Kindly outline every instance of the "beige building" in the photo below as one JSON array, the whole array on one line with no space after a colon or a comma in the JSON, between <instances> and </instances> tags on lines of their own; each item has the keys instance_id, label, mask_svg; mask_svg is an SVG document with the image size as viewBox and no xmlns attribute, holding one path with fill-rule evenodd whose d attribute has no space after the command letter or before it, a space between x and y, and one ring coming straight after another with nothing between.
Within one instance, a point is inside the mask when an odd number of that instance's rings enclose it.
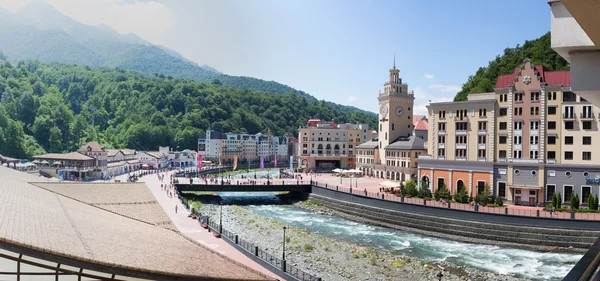
<instances>
[{"instance_id":1,"label":"beige building","mask_svg":"<svg viewBox=\"0 0 600 281\"><path fill-rule=\"evenodd\" d=\"M394 66L389 72L389 81L384 84L384 91L379 93L378 99L379 105L379 128L377 140L369 141L357 146L357 167L366 174L378 177L401 181L417 177L417 159L420 154L426 153L426 144L423 139L414 135L413 115L414 93L408 91L408 87L399 76L399 70Z\"/></svg>"},{"instance_id":2,"label":"beige building","mask_svg":"<svg viewBox=\"0 0 600 281\"><path fill-rule=\"evenodd\" d=\"M318 119L310 119L306 126L299 129L298 148L299 146L299 167L305 170L330 171L337 168L347 169L351 169L355 168L356 157L355 148L363 142L371 139L372 135L370 130L367 124L338 124L334 121L324 122Z\"/></svg>"}]
</instances>

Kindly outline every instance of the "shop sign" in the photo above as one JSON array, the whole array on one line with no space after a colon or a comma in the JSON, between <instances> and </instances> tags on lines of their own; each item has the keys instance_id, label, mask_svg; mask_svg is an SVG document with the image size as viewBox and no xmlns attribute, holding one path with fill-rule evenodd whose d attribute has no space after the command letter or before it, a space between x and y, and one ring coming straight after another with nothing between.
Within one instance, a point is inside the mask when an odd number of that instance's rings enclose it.
<instances>
[{"instance_id":1,"label":"shop sign","mask_svg":"<svg viewBox=\"0 0 600 281\"><path fill-rule=\"evenodd\" d=\"M586 180L586 184L593 184L600 185L600 178L587 178Z\"/></svg>"}]
</instances>

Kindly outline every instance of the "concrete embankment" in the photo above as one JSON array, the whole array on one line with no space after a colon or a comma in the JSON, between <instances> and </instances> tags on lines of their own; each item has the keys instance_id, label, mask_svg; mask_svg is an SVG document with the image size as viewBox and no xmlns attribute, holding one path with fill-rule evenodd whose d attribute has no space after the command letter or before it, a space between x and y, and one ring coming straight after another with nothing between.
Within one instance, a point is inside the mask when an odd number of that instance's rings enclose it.
<instances>
[{"instance_id":1,"label":"concrete embankment","mask_svg":"<svg viewBox=\"0 0 600 281\"><path fill-rule=\"evenodd\" d=\"M600 231L593 231L532 227L515 225L499 224L444 218L380 208L342 201L318 195L310 194L310 199L321 203L328 208L335 211L343 217L357 221L422 234L465 242L506 246L537 250L548 251L582 252L588 249L600 236Z\"/></svg>"}]
</instances>

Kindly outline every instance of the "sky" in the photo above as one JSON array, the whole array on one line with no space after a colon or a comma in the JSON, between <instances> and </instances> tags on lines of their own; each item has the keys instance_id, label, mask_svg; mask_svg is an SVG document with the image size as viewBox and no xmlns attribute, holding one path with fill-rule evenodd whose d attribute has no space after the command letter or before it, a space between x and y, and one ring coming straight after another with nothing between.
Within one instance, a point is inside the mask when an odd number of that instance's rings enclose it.
<instances>
[{"instance_id":1,"label":"sky","mask_svg":"<svg viewBox=\"0 0 600 281\"><path fill-rule=\"evenodd\" d=\"M313 0L295 1L273 0L45 0L60 12L82 23L93 25L104 24L124 34L133 32L151 43L165 46L200 64L209 65L226 74L252 77L276 81L306 92L318 98L377 112L377 97L388 77L394 60L403 80L415 94L415 113L425 114L427 103L452 100L463 84L480 67L485 66L505 49L539 37L550 30L550 8L546 0L514 0L492 1L470 0L451 1L443 0L378 0L368 1L346 0ZM0 7L14 11L33 0L0 0Z\"/></svg>"}]
</instances>

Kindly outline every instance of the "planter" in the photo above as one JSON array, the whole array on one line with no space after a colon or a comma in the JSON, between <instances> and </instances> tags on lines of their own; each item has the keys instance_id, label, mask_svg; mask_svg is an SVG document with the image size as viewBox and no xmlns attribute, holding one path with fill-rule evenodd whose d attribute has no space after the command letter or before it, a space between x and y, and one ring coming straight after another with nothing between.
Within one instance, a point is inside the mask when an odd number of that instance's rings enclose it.
<instances>
[{"instance_id":1,"label":"planter","mask_svg":"<svg viewBox=\"0 0 600 281\"><path fill-rule=\"evenodd\" d=\"M494 204L493 203L489 203L488 202L487 207L494 207Z\"/></svg>"}]
</instances>

